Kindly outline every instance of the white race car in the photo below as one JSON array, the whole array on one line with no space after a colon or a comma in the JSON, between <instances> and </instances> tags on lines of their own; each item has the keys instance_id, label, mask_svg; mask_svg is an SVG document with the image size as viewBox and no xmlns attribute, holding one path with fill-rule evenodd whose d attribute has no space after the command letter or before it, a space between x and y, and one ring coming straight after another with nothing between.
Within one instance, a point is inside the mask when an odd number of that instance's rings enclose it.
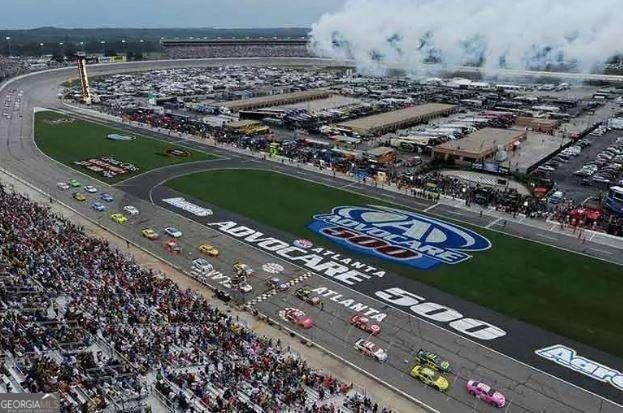
<instances>
[{"instance_id":1,"label":"white race car","mask_svg":"<svg viewBox=\"0 0 623 413\"><path fill-rule=\"evenodd\" d=\"M135 207L131 205L127 205L123 207L124 212L125 212L129 215L137 215L139 214L139 210Z\"/></svg>"},{"instance_id":2,"label":"white race car","mask_svg":"<svg viewBox=\"0 0 623 413\"><path fill-rule=\"evenodd\" d=\"M168 235L174 238L179 238L182 236L182 232L178 229L174 227L168 227L164 229L164 232Z\"/></svg>"},{"instance_id":3,"label":"white race car","mask_svg":"<svg viewBox=\"0 0 623 413\"><path fill-rule=\"evenodd\" d=\"M97 190L94 186L90 185L86 185L84 188L85 191L89 193L96 193L97 191Z\"/></svg>"},{"instance_id":4,"label":"white race car","mask_svg":"<svg viewBox=\"0 0 623 413\"><path fill-rule=\"evenodd\" d=\"M370 357L376 358L379 362L383 362L387 359L388 355L383 349L374 343L368 340L364 339L358 339L354 345L355 349Z\"/></svg>"},{"instance_id":5,"label":"white race car","mask_svg":"<svg viewBox=\"0 0 623 413\"><path fill-rule=\"evenodd\" d=\"M207 260L203 258L198 258L192 261L192 268L200 272L206 273L214 270L214 268L212 264Z\"/></svg>"},{"instance_id":6,"label":"white race car","mask_svg":"<svg viewBox=\"0 0 623 413\"><path fill-rule=\"evenodd\" d=\"M57 185L59 189L64 190L66 190L70 188L69 184L68 184L65 182L59 182Z\"/></svg>"}]
</instances>

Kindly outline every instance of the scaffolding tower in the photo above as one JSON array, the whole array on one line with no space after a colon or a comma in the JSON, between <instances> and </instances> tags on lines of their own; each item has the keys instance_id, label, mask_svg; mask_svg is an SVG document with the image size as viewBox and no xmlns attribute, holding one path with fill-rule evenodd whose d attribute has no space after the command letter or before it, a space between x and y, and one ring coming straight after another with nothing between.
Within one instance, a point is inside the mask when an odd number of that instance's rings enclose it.
<instances>
[{"instance_id":1,"label":"scaffolding tower","mask_svg":"<svg viewBox=\"0 0 623 413\"><path fill-rule=\"evenodd\" d=\"M88 77L86 67L86 57L85 53L79 52L77 55L78 59L77 59L79 75L81 84L81 93L83 102L87 104L91 104L92 98Z\"/></svg>"}]
</instances>

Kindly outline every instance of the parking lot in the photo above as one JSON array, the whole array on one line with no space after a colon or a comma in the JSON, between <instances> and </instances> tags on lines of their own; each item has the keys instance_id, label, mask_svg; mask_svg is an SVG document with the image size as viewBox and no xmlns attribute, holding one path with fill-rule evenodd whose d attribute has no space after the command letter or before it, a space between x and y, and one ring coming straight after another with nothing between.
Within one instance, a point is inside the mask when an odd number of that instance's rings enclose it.
<instances>
[{"instance_id":1,"label":"parking lot","mask_svg":"<svg viewBox=\"0 0 623 413\"><path fill-rule=\"evenodd\" d=\"M581 150L577 156L557 156L553 162L547 164L556 169L551 172L551 177L557 184L559 190L563 192L564 196L577 202L581 202L590 197L598 197L607 191L608 187L621 182L621 165L623 158L618 152L623 153L623 140L618 140L623 136L623 132L618 130L606 131L603 135L591 134L579 142Z\"/></svg>"}]
</instances>

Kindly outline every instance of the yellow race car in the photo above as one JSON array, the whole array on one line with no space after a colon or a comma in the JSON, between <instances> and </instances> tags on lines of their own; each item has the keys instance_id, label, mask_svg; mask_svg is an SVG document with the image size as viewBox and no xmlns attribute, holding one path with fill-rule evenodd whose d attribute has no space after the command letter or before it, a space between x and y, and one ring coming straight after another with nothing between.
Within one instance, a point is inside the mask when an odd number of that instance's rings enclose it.
<instances>
[{"instance_id":1,"label":"yellow race car","mask_svg":"<svg viewBox=\"0 0 623 413\"><path fill-rule=\"evenodd\" d=\"M123 214L117 213L115 213L111 215L111 219L115 222L119 224L123 224L127 222L128 219Z\"/></svg>"},{"instance_id":2,"label":"yellow race car","mask_svg":"<svg viewBox=\"0 0 623 413\"><path fill-rule=\"evenodd\" d=\"M425 384L434 388L440 391L446 391L449 387L449 383L447 379L443 376L439 374L436 370L430 367L421 365L415 365L412 369L410 373L411 376L419 380Z\"/></svg>"},{"instance_id":3,"label":"yellow race car","mask_svg":"<svg viewBox=\"0 0 623 413\"><path fill-rule=\"evenodd\" d=\"M154 230L151 228L146 228L141 231L141 232L143 236L150 240L155 240L159 238L159 234Z\"/></svg>"},{"instance_id":4,"label":"yellow race car","mask_svg":"<svg viewBox=\"0 0 623 413\"><path fill-rule=\"evenodd\" d=\"M205 244L201 244L198 248L200 252L206 255L214 257L219 255L219 250L214 246L208 243L203 243Z\"/></svg>"},{"instance_id":5,"label":"yellow race car","mask_svg":"<svg viewBox=\"0 0 623 413\"><path fill-rule=\"evenodd\" d=\"M85 195L79 192L74 192L73 194L73 198L78 201L83 202L87 199Z\"/></svg>"}]
</instances>

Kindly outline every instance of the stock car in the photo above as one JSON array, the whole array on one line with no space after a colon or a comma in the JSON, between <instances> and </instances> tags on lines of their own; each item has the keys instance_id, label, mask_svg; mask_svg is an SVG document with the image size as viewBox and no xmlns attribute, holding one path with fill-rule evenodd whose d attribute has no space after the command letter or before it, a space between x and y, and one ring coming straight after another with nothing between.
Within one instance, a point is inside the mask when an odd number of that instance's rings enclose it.
<instances>
[{"instance_id":1,"label":"stock car","mask_svg":"<svg viewBox=\"0 0 623 413\"><path fill-rule=\"evenodd\" d=\"M178 254L180 254L182 250L178 243L174 240L172 239L168 239L170 240L165 241L163 245L164 248L171 253Z\"/></svg>"},{"instance_id":2,"label":"stock car","mask_svg":"<svg viewBox=\"0 0 623 413\"><path fill-rule=\"evenodd\" d=\"M275 277L272 277L266 280L266 286L272 289L275 289L279 291L286 291L289 287L290 286L286 283L282 282L279 278Z\"/></svg>"},{"instance_id":3,"label":"stock car","mask_svg":"<svg viewBox=\"0 0 623 413\"><path fill-rule=\"evenodd\" d=\"M306 288L298 288L295 292L295 296L305 302L312 305L319 305L321 301L319 297L317 296L312 296L311 294L311 290Z\"/></svg>"},{"instance_id":4,"label":"stock car","mask_svg":"<svg viewBox=\"0 0 623 413\"><path fill-rule=\"evenodd\" d=\"M235 261L233 264L232 268L235 275L240 276L249 277L254 275L254 271L251 267L246 264L241 262L242 261Z\"/></svg>"},{"instance_id":5,"label":"stock car","mask_svg":"<svg viewBox=\"0 0 623 413\"><path fill-rule=\"evenodd\" d=\"M374 343L368 340L364 339L360 339L355 342L354 347L357 350L369 357L375 358L377 361L382 362L387 359L388 355L383 349Z\"/></svg>"},{"instance_id":6,"label":"stock car","mask_svg":"<svg viewBox=\"0 0 623 413\"><path fill-rule=\"evenodd\" d=\"M107 193L102 193L100 196L101 200L108 202L110 202L114 201L114 200L113 196Z\"/></svg>"},{"instance_id":7,"label":"stock car","mask_svg":"<svg viewBox=\"0 0 623 413\"><path fill-rule=\"evenodd\" d=\"M151 228L146 228L141 231L141 232L144 237L150 240L155 240L159 238L159 234L154 230Z\"/></svg>"},{"instance_id":8,"label":"stock car","mask_svg":"<svg viewBox=\"0 0 623 413\"><path fill-rule=\"evenodd\" d=\"M216 298L217 298L225 302L227 302L231 301L231 297L229 293L223 290L217 289L214 294Z\"/></svg>"},{"instance_id":9,"label":"stock car","mask_svg":"<svg viewBox=\"0 0 623 413\"><path fill-rule=\"evenodd\" d=\"M308 329L314 327L314 322L312 318L305 314L302 310L295 308L289 307L279 311L279 316L284 320L303 328Z\"/></svg>"},{"instance_id":10,"label":"stock car","mask_svg":"<svg viewBox=\"0 0 623 413\"><path fill-rule=\"evenodd\" d=\"M83 188L86 192L91 193L96 193L97 191L97 190L94 186L90 185L87 185Z\"/></svg>"},{"instance_id":11,"label":"stock car","mask_svg":"<svg viewBox=\"0 0 623 413\"><path fill-rule=\"evenodd\" d=\"M91 205L92 209L93 209L99 212L102 212L107 210L107 207L104 205L98 202L92 202Z\"/></svg>"},{"instance_id":12,"label":"stock car","mask_svg":"<svg viewBox=\"0 0 623 413\"><path fill-rule=\"evenodd\" d=\"M253 287L246 281L246 277L243 275L237 275L235 273L231 279L231 286L236 289L243 293L250 293L253 289Z\"/></svg>"},{"instance_id":13,"label":"stock car","mask_svg":"<svg viewBox=\"0 0 623 413\"><path fill-rule=\"evenodd\" d=\"M81 183L75 179L70 179L68 182L71 187L76 188L81 186Z\"/></svg>"},{"instance_id":14,"label":"stock car","mask_svg":"<svg viewBox=\"0 0 623 413\"><path fill-rule=\"evenodd\" d=\"M58 184L57 182L57 187L61 190L66 190L70 188L70 185L65 182L59 182Z\"/></svg>"},{"instance_id":15,"label":"stock car","mask_svg":"<svg viewBox=\"0 0 623 413\"><path fill-rule=\"evenodd\" d=\"M200 252L206 255L210 256L215 257L219 255L219 251L215 246L208 243L203 243L205 244L201 244L198 248Z\"/></svg>"},{"instance_id":16,"label":"stock car","mask_svg":"<svg viewBox=\"0 0 623 413\"><path fill-rule=\"evenodd\" d=\"M182 232L178 229L174 227L166 227L164 230L165 233L169 236L175 238L179 238L182 236Z\"/></svg>"},{"instance_id":17,"label":"stock car","mask_svg":"<svg viewBox=\"0 0 623 413\"><path fill-rule=\"evenodd\" d=\"M469 394L485 402L492 406L500 408L504 407L506 403L506 398L503 394L484 383L473 380L469 380L466 385L466 388Z\"/></svg>"},{"instance_id":18,"label":"stock car","mask_svg":"<svg viewBox=\"0 0 623 413\"><path fill-rule=\"evenodd\" d=\"M139 210L135 207L131 205L127 205L123 207L124 212L125 212L130 215L137 215L139 214Z\"/></svg>"},{"instance_id":19,"label":"stock car","mask_svg":"<svg viewBox=\"0 0 623 413\"><path fill-rule=\"evenodd\" d=\"M449 383L447 379L436 371L435 369L427 366L416 364L412 369L410 373L411 376L419 380L425 384L434 388L440 391L446 391L449 387Z\"/></svg>"},{"instance_id":20,"label":"stock car","mask_svg":"<svg viewBox=\"0 0 623 413\"><path fill-rule=\"evenodd\" d=\"M432 367L444 372L450 372L450 364L447 360L443 360L440 356L433 352L421 349L416 353L416 359L418 363Z\"/></svg>"},{"instance_id":21,"label":"stock car","mask_svg":"<svg viewBox=\"0 0 623 413\"><path fill-rule=\"evenodd\" d=\"M87 199L85 195L79 192L74 192L72 195L75 200L82 202L86 201L86 199Z\"/></svg>"},{"instance_id":22,"label":"stock car","mask_svg":"<svg viewBox=\"0 0 623 413\"><path fill-rule=\"evenodd\" d=\"M207 260L203 258L196 258L192 263L192 268L200 272L209 272L214 270L214 266Z\"/></svg>"},{"instance_id":23,"label":"stock car","mask_svg":"<svg viewBox=\"0 0 623 413\"><path fill-rule=\"evenodd\" d=\"M111 215L111 219L115 222L119 224L123 224L127 222L128 219L123 214L119 213L115 213Z\"/></svg>"},{"instance_id":24,"label":"stock car","mask_svg":"<svg viewBox=\"0 0 623 413\"><path fill-rule=\"evenodd\" d=\"M357 314L350 318L349 322L353 325L362 330L372 335L377 335L380 333L381 329L380 325L376 324L377 323L372 323L370 319L362 315Z\"/></svg>"}]
</instances>

